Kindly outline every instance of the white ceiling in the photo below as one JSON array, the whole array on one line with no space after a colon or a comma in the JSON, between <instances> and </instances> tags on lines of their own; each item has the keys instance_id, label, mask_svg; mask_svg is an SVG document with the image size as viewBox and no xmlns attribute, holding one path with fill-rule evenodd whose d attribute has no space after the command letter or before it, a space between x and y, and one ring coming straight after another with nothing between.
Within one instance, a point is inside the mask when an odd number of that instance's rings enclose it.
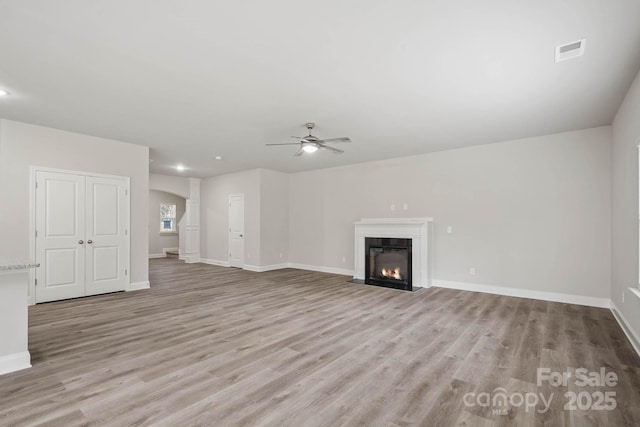
<instances>
[{"instance_id":1,"label":"white ceiling","mask_svg":"<svg viewBox=\"0 0 640 427\"><path fill-rule=\"evenodd\" d=\"M151 147L151 172L179 175L172 167L180 162L187 166L186 176L207 176L259 167L290 172L401 156L610 124L619 104L640 67L640 0L487 0L325 1L97 0L0 0L0 86L12 94L0 100L0 117L124 141ZM288 135L304 135L304 122L316 121L315 135L321 138L350 136L354 143L338 146L347 152L340 156L324 151L293 158L296 147L264 147L265 143L292 142ZM586 37L585 56L555 64L554 46Z\"/></svg>"}]
</instances>

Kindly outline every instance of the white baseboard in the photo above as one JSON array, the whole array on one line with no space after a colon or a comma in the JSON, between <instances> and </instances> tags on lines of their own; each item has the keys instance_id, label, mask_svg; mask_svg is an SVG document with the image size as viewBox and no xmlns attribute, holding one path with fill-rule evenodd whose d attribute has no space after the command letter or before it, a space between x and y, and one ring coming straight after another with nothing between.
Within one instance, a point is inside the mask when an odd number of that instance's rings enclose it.
<instances>
[{"instance_id":1,"label":"white baseboard","mask_svg":"<svg viewBox=\"0 0 640 427\"><path fill-rule=\"evenodd\" d=\"M441 280L433 280L433 286L461 290L478 292L508 296L525 298L565 303L605 308L610 308L610 299L559 293L497 286L472 283Z\"/></svg>"},{"instance_id":2,"label":"white baseboard","mask_svg":"<svg viewBox=\"0 0 640 427\"><path fill-rule=\"evenodd\" d=\"M342 269L301 264L293 263L283 263L279 264L275 264L263 266L258 266L246 264L242 267L246 270L256 272L264 272L287 268L293 268L297 269L322 272L342 275L353 276L353 270L347 269ZM209 259L200 259L201 263L225 267L230 267L230 263L228 261L224 261Z\"/></svg>"},{"instance_id":3,"label":"white baseboard","mask_svg":"<svg viewBox=\"0 0 640 427\"><path fill-rule=\"evenodd\" d=\"M160 258L164 258L166 257L166 253L162 253L158 254L149 254L148 257L150 259Z\"/></svg>"},{"instance_id":4,"label":"white baseboard","mask_svg":"<svg viewBox=\"0 0 640 427\"><path fill-rule=\"evenodd\" d=\"M148 281L145 281L141 282L134 282L130 283L129 291L134 291L138 290L149 289L150 287L150 282Z\"/></svg>"},{"instance_id":5,"label":"white baseboard","mask_svg":"<svg viewBox=\"0 0 640 427\"><path fill-rule=\"evenodd\" d=\"M354 273L354 269L342 269L330 267L316 266L303 264L293 263L287 263L288 267L291 268L306 270L321 272L335 274L351 276L353 277Z\"/></svg>"},{"instance_id":6,"label":"white baseboard","mask_svg":"<svg viewBox=\"0 0 640 427\"><path fill-rule=\"evenodd\" d=\"M284 263L280 264L277 264L262 266L247 265L247 264L244 265L244 269L249 271L258 272L263 272L277 270L281 269L288 268L288 263Z\"/></svg>"},{"instance_id":7,"label":"white baseboard","mask_svg":"<svg viewBox=\"0 0 640 427\"><path fill-rule=\"evenodd\" d=\"M195 253L193 254L186 254L184 255L184 259L185 263L198 263L202 262L202 260L199 253Z\"/></svg>"},{"instance_id":8,"label":"white baseboard","mask_svg":"<svg viewBox=\"0 0 640 427\"><path fill-rule=\"evenodd\" d=\"M634 329L630 325L622 313L618 308L612 300L611 302L610 309L614 317L629 340L636 353L640 356L640 338Z\"/></svg>"},{"instance_id":9,"label":"white baseboard","mask_svg":"<svg viewBox=\"0 0 640 427\"><path fill-rule=\"evenodd\" d=\"M206 264L219 266L224 267L230 267L230 265L228 261L222 261L218 260L201 258L199 262Z\"/></svg>"},{"instance_id":10,"label":"white baseboard","mask_svg":"<svg viewBox=\"0 0 640 427\"><path fill-rule=\"evenodd\" d=\"M0 375L20 370L29 368L32 366L30 362L30 354L27 350L26 352L17 353L4 356L0 357Z\"/></svg>"}]
</instances>

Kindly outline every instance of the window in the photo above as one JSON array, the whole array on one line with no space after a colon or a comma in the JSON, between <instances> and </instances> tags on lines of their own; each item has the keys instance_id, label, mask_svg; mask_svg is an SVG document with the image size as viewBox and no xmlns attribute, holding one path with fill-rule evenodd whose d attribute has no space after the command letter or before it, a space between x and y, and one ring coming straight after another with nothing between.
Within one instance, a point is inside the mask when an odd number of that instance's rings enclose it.
<instances>
[{"instance_id":1,"label":"window","mask_svg":"<svg viewBox=\"0 0 640 427\"><path fill-rule=\"evenodd\" d=\"M160 203L160 233L176 232L176 204Z\"/></svg>"}]
</instances>

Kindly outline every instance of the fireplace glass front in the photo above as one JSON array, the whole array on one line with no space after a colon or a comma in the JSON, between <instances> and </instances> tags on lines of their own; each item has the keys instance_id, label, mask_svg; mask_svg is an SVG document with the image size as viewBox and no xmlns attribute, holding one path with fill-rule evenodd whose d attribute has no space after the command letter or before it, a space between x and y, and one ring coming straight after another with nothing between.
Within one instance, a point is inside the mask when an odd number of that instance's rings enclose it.
<instances>
[{"instance_id":1,"label":"fireplace glass front","mask_svg":"<svg viewBox=\"0 0 640 427\"><path fill-rule=\"evenodd\" d=\"M365 283L375 285L395 288L405 290L412 290L412 268L411 264L412 256L411 239L399 238L367 238L365 240Z\"/></svg>"}]
</instances>

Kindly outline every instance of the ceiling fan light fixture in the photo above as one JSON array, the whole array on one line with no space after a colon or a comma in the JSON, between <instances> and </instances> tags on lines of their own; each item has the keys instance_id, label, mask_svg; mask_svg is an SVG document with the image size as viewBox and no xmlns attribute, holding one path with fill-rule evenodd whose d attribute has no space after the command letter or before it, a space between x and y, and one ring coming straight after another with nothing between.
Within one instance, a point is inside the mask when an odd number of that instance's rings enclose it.
<instances>
[{"instance_id":1,"label":"ceiling fan light fixture","mask_svg":"<svg viewBox=\"0 0 640 427\"><path fill-rule=\"evenodd\" d=\"M313 153L318 150L318 146L316 143L310 142L304 142L302 146L302 149L307 153Z\"/></svg>"}]
</instances>

